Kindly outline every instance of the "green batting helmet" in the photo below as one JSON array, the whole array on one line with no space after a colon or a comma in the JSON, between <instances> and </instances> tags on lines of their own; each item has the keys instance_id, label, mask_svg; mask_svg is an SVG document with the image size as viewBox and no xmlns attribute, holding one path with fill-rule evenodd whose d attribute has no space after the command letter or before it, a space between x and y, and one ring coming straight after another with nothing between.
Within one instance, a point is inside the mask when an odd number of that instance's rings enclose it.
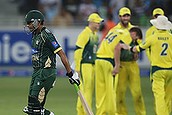
<instances>
[{"instance_id":1,"label":"green batting helmet","mask_svg":"<svg viewBox=\"0 0 172 115\"><path fill-rule=\"evenodd\" d=\"M32 10L28 12L25 17L25 22L28 23L37 21L42 22L44 21L44 16L40 11L36 10Z\"/></svg>"}]
</instances>

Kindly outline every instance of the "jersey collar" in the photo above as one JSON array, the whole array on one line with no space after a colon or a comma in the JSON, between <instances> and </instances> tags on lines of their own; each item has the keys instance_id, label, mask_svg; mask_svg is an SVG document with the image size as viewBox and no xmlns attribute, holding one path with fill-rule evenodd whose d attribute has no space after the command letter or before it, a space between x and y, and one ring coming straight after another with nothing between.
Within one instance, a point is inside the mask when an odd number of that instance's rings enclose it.
<instances>
[{"instance_id":1,"label":"jersey collar","mask_svg":"<svg viewBox=\"0 0 172 115\"><path fill-rule=\"evenodd\" d=\"M118 28L122 29L126 28L123 26L121 25L123 24L119 23L117 24ZM128 29L129 29L134 26L130 24L132 23L129 22L127 28Z\"/></svg>"},{"instance_id":2,"label":"jersey collar","mask_svg":"<svg viewBox=\"0 0 172 115\"><path fill-rule=\"evenodd\" d=\"M36 32L34 32L34 36L35 35L41 34L42 31L46 29L46 27L44 25L38 33Z\"/></svg>"},{"instance_id":3,"label":"jersey collar","mask_svg":"<svg viewBox=\"0 0 172 115\"><path fill-rule=\"evenodd\" d=\"M95 34L97 32L94 32L87 26L84 28L91 33Z\"/></svg>"}]
</instances>

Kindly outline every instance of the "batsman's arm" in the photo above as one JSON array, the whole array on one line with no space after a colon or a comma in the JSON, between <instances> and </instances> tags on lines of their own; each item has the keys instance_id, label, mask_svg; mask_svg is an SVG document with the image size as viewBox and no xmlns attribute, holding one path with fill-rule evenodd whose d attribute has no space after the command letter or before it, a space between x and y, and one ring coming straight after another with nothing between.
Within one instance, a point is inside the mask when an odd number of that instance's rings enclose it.
<instances>
[{"instance_id":1,"label":"batsman's arm","mask_svg":"<svg viewBox=\"0 0 172 115\"><path fill-rule=\"evenodd\" d=\"M69 73L72 71L72 70L70 66L69 62L66 56L66 55L63 50L59 50L57 53L59 56L61 60L61 61L63 64L68 74Z\"/></svg>"},{"instance_id":2,"label":"batsman's arm","mask_svg":"<svg viewBox=\"0 0 172 115\"><path fill-rule=\"evenodd\" d=\"M73 73L68 60L64 52L62 51L64 50L59 50L57 53L59 56L62 62L65 67L67 72L66 75L67 76L69 77L69 80L71 84L77 83L75 84L80 85L80 81L79 77L74 74L78 74L75 72Z\"/></svg>"}]
</instances>

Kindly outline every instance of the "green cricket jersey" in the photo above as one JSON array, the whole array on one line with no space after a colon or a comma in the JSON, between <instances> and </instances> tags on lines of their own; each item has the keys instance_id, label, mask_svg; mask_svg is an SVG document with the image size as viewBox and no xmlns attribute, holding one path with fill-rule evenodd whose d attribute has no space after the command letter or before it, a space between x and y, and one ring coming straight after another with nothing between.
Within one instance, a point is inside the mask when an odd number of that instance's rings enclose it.
<instances>
[{"instance_id":1,"label":"green cricket jersey","mask_svg":"<svg viewBox=\"0 0 172 115\"><path fill-rule=\"evenodd\" d=\"M120 60L123 61L133 61L134 59L134 53L128 50L122 49L121 50ZM133 40L130 44L130 46L134 46L139 44L138 43L134 41ZM120 42L121 42L121 41L120 40Z\"/></svg>"},{"instance_id":2,"label":"green cricket jersey","mask_svg":"<svg viewBox=\"0 0 172 115\"><path fill-rule=\"evenodd\" d=\"M90 34L90 36L89 40L86 45L83 52L82 57L82 61L80 62L89 63L94 63L95 59L96 59L96 55L98 44L98 38L97 34L92 34L94 33Z\"/></svg>"},{"instance_id":3,"label":"green cricket jersey","mask_svg":"<svg viewBox=\"0 0 172 115\"><path fill-rule=\"evenodd\" d=\"M43 27L41 30L41 32L37 33L33 33L32 42L32 60L33 68L55 68L56 66L56 56L55 52L56 53L61 49L62 49L60 45L57 41L54 35L47 29L45 28L47 27Z\"/></svg>"},{"instance_id":4,"label":"green cricket jersey","mask_svg":"<svg viewBox=\"0 0 172 115\"><path fill-rule=\"evenodd\" d=\"M76 48L74 53L74 57L76 66L75 65L75 70L79 71L80 69L80 64L83 63L90 63L94 64L95 63L96 55L98 44L98 36L96 32L92 32L92 31L88 26L79 34L76 44Z\"/></svg>"}]
</instances>

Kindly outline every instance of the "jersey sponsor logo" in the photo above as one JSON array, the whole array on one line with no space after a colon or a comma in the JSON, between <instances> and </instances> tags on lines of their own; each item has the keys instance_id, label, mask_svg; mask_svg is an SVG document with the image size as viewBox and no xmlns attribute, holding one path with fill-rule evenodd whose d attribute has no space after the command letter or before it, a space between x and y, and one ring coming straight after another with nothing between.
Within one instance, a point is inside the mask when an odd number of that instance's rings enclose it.
<instances>
[{"instance_id":1,"label":"jersey sponsor logo","mask_svg":"<svg viewBox=\"0 0 172 115\"><path fill-rule=\"evenodd\" d=\"M32 48L32 54L34 54L38 53L37 49Z\"/></svg>"},{"instance_id":2,"label":"jersey sponsor logo","mask_svg":"<svg viewBox=\"0 0 172 115\"><path fill-rule=\"evenodd\" d=\"M32 61L38 61L39 59L40 58L36 55L32 55Z\"/></svg>"},{"instance_id":3,"label":"jersey sponsor logo","mask_svg":"<svg viewBox=\"0 0 172 115\"><path fill-rule=\"evenodd\" d=\"M39 40L37 40L36 43L37 46L39 44Z\"/></svg>"},{"instance_id":4,"label":"jersey sponsor logo","mask_svg":"<svg viewBox=\"0 0 172 115\"><path fill-rule=\"evenodd\" d=\"M48 33L52 33L46 28L45 31Z\"/></svg>"},{"instance_id":5,"label":"jersey sponsor logo","mask_svg":"<svg viewBox=\"0 0 172 115\"><path fill-rule=\"evenodd\" d=\"M56 41L52 41L54 42L51 42L54 48L57 48L59 46L57 42Z\"/></svg>"}]
</instances>

